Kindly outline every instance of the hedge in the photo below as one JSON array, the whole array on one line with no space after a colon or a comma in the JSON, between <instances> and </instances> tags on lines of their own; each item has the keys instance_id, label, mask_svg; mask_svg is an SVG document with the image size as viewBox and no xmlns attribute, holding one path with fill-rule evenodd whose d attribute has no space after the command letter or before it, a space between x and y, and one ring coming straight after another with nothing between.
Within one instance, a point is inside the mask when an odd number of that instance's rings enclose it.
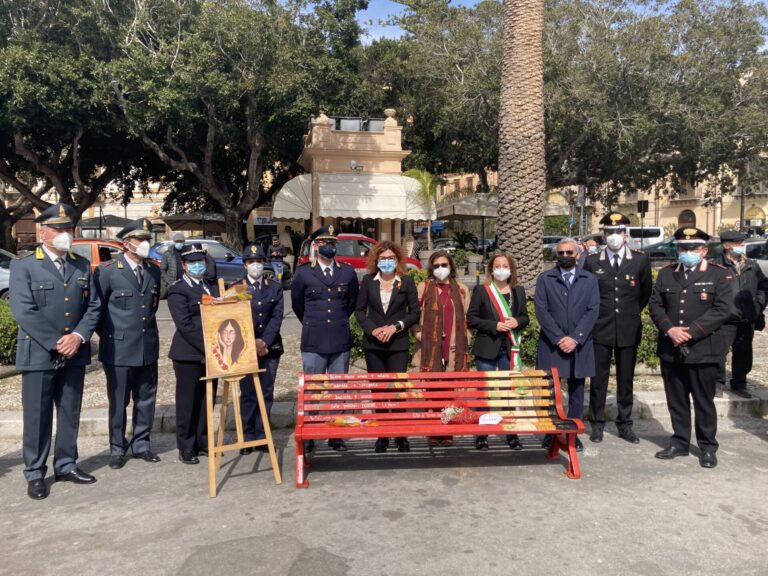
<instances>
[{"instance_id":1,"label":"hedge","mask_svg":"<svg viewBox=\"0 0 768 576\"><path fill-rule=\"evenodd\" d=\"M0 365L11 364L15 364L16 345L18 326L10 311L10 306L8 300L0 300Z\"/></svg>"}]
</instances>

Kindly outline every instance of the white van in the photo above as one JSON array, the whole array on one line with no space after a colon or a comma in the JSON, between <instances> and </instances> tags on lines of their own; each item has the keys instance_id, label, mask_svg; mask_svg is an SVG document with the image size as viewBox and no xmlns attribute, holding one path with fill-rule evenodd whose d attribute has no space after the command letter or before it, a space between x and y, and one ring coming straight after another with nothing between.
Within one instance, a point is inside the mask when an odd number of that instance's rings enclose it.
<instances>
[{"instance_id":1,"label":"white van","mask_svg":"<svg viewBox=\"0 0 768 576\"><path fill-rule=\"evenodd\" d=\"M627 226L627 232L628 236L627 243L631 249L640 250L652 244L656 244L665 240L666 236L663 228L658 226L646 226L642 227L636 226Z\"/></svg>"}]
</instances>

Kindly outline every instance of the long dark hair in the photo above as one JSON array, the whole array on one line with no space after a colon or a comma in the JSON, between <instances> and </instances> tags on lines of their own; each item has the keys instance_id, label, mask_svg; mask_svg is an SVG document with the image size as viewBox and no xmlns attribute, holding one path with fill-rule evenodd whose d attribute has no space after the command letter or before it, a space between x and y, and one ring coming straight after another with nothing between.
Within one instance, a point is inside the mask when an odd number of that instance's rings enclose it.
<instances>
[{"instance_id":1,"label":"long dark hair","mask_svg":"<svg viewBox=\"0 0 768 576\"><path fill-rule=\"evenodd\" d=\"M449 263L450 273L450 277L455 279L457 275L457 269L455 263L453 259L449 253L443 250L438 250L431 255L429 259L427 272L430 279L435 277L433 276L434 270L434 263L436 259L443 257L447 259Z\"/></svg>"},{"instance_id":2,"label":"long dark hair","mask_svg":"<svg viewBox=\"0 0 768 576\"><path fill-rule=\"evenodd\" d=\"M218 334L220 335L227 325L231 324L235 330L236 336L232 346L232 362L235 363L238 361L240 355L245 347L245 343L243 338L241 329L239 323L233 319L228 319L221 323L218 329Z\"/></svg>"}]
</instances>

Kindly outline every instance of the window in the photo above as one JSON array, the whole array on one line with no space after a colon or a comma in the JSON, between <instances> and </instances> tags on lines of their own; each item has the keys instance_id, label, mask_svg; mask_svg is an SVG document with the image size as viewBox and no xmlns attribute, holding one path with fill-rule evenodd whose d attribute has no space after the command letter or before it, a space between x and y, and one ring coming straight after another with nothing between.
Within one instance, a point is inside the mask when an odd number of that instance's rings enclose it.
<instances>
[{"instance_id":1,"label":"window","mask_svg":"<svg viewBox=\"0 0 768 576\"><path fill-rule=\"evenodd\" d=\"M83 244L73 244L72 251L76 254L85 258L90 262L92 261L92 256L91 245L87 243Z\"/></svg>"},{"instance_id":2,"label":"window","mask_svg":"<svg viewBox=\"0 0 768 576\"><path fill-rule=\"evenodd\" d=\"M113 246L105 245L98 245L99 258L100 262L105 262L109 261L118 256L122 251Z\"/></svg>"}]
</instances>

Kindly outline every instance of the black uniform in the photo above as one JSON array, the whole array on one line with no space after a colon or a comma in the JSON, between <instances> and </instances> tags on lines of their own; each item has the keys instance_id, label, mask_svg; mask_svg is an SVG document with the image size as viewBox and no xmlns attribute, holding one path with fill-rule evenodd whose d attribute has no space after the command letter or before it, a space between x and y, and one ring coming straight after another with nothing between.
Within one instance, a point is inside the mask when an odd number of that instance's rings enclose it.
<instances>
[{"instance_id":1,"label":"black uniform","mask_svg":"<svg viewBox=\"0 0 768 576\"><path fill-rule=\"evenodd\" d=\"M674 432L670 446L687 453L689 446L691 428L690 397L694 398L695 430L699 448L703 451L715 452L718 446L716 439L717 417L714 401L715 385L718 367L726 354L727 338L720 329L731 316L733 297L730 276L723 267L703 260L686 276L683 264L675 263L660 270L650 301L650 314L659 331L657 351L660 358L666 396ZM666 333L673 327L688 327L693 339L676 348Z\"/></svg>"},{"instance_id":2,"label":"black uniform","mask_svg":"<svg viewBox=\"0 0 768 576\"><path fill-rule=\"evenodd\" d=\"M738 265L724 254L721 263L733 281L733 291L734 301L733 314L722 330L728 338L727 347L732 350L732 365L730 385L734 391L746 390L746 378L752 368L753 353L752 346L756 321L762 317L768 295L768 280L755 260L745 258ZM725 384L725 357L719 366L717 384L722 388Z\"/></svg>"},{"instance_id":3,"label":"black uniform","mask_svg":"<svg viewBox=\"0 0 768 576\"><path fill-rule=\"evenodd\" d=\"M597 322L592 332L595 350L595 375L591 380L589 404L592 426L601 428L605 425L604 415L611 360L615 356L617 383L617 400L618 412L616 423L619 430L632 426L631 414L633 403L633 383L637 352L642 333L641 312L650 299L652 288L652 278L649 257L642 252L631 250L625 245L616 253L604 249L599 254L589 255L583 267L597 276L600 294L600 310ZM610 256L618 254L620 263L617 270Z\"/></svg>"}]
</instances>

